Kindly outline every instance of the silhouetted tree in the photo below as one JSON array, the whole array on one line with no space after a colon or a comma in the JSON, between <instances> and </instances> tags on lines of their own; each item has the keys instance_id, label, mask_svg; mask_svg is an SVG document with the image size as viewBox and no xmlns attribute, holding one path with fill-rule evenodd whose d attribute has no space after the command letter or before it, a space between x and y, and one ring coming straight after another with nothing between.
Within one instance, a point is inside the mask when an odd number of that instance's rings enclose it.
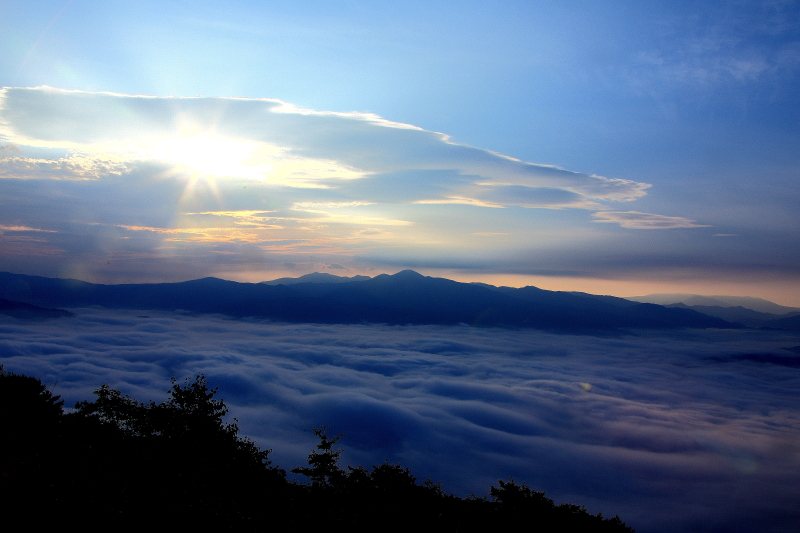
<instances>
[{"instance_id":1,"label":"silhouetted tree","mask_svg":"<svg viewBox=\"0 0 800 533\"><path fill-rule=\"evenodd\" d=\"M518 485L512 477L506 483L502 480L498 480L499 487L490 486L490 495L491 499L499 504L508 512L546 512L552 510L555 506L554 500L546 497L545 492L531 490L529 486L525 483Z\"/></svg>"},{"instance_id":2,"label":"silhouetted tree","mask_svg":"<svg viewBox=\"0 0 800 533\"><path fill-rule=\"evenodd\" d=\"M343 435L341 434L331 437L326 434L328 426L324 425L319 427L313 427L312 431L320 440L316 447L308 456L308 467L295 467L290 472L308 477L311 481L312 488L333 488L341 484L346 479L346 473L339 465L340 456L343 450L334 447Z\"/></svg>"},{"instance_id":3,"label":"silhouetted tree","mask_svg":"<svg viewBox=\"0 0 800 533\"><path fill-rule=\"evenodd\" d=\"M188 446L199 447L225 448L229 457L261 466L269 466L268 454L272 450L261 450L250 439L238 437L239 429L235 418L230 424L223 421L228 409L223 400L214 399L219 388L210 389L204 375L200 374L192 381L187 379L182 385L173 378L169 398L161 404L140 402L104 384L95 391L96 400L79 402L76 406L77 414L84 416L95 416L102 422L114 425L126 434L133 437L179 441Z\"/></svg>"},{"instance_id":4,"label":"silhouetted tree","mask_svg":"<svg viewBox=\"0 0 800 533\"><path fill-rule=\"evenodd\" d=\"M531 490L526 483L518 484L511 478L506 482L498 480L499 487L490 487L490 496L495 505L496 524L513 526L515 524L536 522L538 531L547 532L561 532L567 527L580 531L632 533L632 529L627 527L619 518L605 519L602 514L594 515L588 513L585 507L567 503L556 505L552 499L546 497L545 492Z\"/></svg>"},{"instance_id":5,"label":"silhouetted tree","mask_svg":"<svg viewBox=\"0 0 800 533\"><path fill-rule=\"evenodd\" d=\"M187 520L200 525L226 529L244 527L261 514L265 501L279 500L286 488L285 471L271 466L268 456L271 450L262 450L249 439L240 437L236 420L227 424L224 419L229 410L224 402L215 398L218 388L210 389L204 375L199 375L180 384L173 378L169 399L159 403L142 403L105 385L95 391L96 400L80 402L76 405L76 416L95 420L101 424L114 427L124 436L124 443L119 447L129 454L126 463L119 467L127 476L122 482L128 488L118 500L107 505L129 511L138 506L148 506L176 519L175 525L188 526Z\"/></svg>"},{"instance_id":6,"label":"silhouetted tree","mask_svg":"<svg viewBox=\"0 0 800 533\"><path fill-rule=\"evenodd\" d=\"M8 372L0 364L0 473L5 481L18 480L40 475L41 470L47 468L53 455L52 445L56 439L57 428L63 412L60 396L54 396L38 378Z\"/></svg>"},{"instance_id":7,"label":"silhouetted tree","mask_svg":"<svg viewBox=\"0 0 800 533\"><path fill-rule=\"evenodd\" d=\"M174 378L167 401L143 403L105 385L95 391L96 400L79 402L74 413L63 414L63 402L35 378L7 372L0 366L0 500L4 505L4 520L34 530L62 527L66 523L80 523L83 527L121 530L164 529L198 528L227 531L302 530L317 529L322 518L327 526L352 531L371 531L376 529L456 532L527 526L539 532L574 530L597 533L633 533L617 516L611 519L589 514L584 507L571 504L557 505L543 493L510 479L490 488L489 498L459 498L445 493L440 485L428 480L420 484L408 468L386 462L370 468L340 466L341 449L336 446L343 435L329 436L325 425L312 429L319 442L309 455L307 465L291 470L310 479L309 484L287 483L284 471L269 464L268 451L239 436L237 423L224 421L229 409L201 374L180 384ZM308 514L319 518L309 524Z\"/></svg>"}]
</instances>

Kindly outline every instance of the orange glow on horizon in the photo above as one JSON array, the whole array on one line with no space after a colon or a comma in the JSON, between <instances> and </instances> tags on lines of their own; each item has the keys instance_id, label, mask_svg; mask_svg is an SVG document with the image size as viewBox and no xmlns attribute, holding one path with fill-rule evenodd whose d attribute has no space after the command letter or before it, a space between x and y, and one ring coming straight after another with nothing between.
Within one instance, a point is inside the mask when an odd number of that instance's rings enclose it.
<instances>
[{"instance_id":1,"label":"orange glow on horizon","mask_svg":"<svg viewBox=\"0 0 800 533\"><path fill-rule=\"evenodd\" d=\"M781 305L800 308L800 286L789 283L748 282L696 280L680 280L660 281L643 279L631 280L613 280L592 278L535 276L515 274L482 274L414 268L420 273L427 276L445 278L465 283L478 282L498 286L520 287L533 286L547 290L585 292L590 294L616 296L624 298L661 293L680 293L706 295L750 296L765 299ZM217 272L214 276L235 281L256 283L286 277L296 278L309 273L317 271L347 277L362 275L373 277L380 274L393 274L404 269L366 270L345 268L339 269L330 269L321 264L319 268L308 270L293 270L285 269Z\"/></svg>"}]
</instances>

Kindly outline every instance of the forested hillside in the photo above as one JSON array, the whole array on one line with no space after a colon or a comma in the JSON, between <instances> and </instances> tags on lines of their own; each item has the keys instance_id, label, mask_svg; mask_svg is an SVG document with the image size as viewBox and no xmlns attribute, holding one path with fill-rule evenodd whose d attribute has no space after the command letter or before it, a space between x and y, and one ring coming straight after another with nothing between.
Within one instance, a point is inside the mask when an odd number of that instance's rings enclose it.
<instances>
[{"instance_id":1,"label":"forested hillside","mask_svg":"<svg viewBox=\"0 0 800 533\"><path fill-rule=\"evenodd\" d=\"M488 496L461 498L447 494L440 485L429 480L420 483L406 467L386 463L369 468L340 466L339 435L329 436L326 427L313 429L320 442L309 455L308 464L291 470L309 480L303 483L287 479L286 471L270 463L268 450L262 450L247 438L240 437L237 424L223 421L228 410L202 375L182 383L174 382L168 399L161 403L137 401L106 385L95 391L95 400L79 402L73 412L64 413L63 403L36 378L4 371L0 366L0 483L6 519L36 529L74 524L123 530L202 527L207 530L263 531L278 527L304 531L342 527L348 530L431 531L473 531L524 524L539 531L632 532L617 516L609 520L570 503L557 505L545 495L511 479L490 488Z\"/></svg>"}]
</instances>

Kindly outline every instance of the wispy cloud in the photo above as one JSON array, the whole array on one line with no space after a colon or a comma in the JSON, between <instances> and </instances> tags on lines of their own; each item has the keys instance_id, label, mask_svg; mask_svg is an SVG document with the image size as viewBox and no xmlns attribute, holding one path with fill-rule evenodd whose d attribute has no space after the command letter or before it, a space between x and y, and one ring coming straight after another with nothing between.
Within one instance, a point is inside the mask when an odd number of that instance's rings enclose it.
<instances>
[{"instance_id":1,"label":"wispy cloud","mask_svg":"<svg viewBox=\"0 0 800 533\"><path fill-rule=\"evenodd\" d=\"M56 231L29 227L27 226L16 226L0 225L0 234L4 231L23 232L44 232L53 233Z\"/></svg>"},{"instance_id":2,"label":"wispy cloud","mask_svg":"<svg viewBox=\"0 0 800 533\"><path fill-rule=\"evenodd\" d=\"M90 156L83 154L77 154L55 160L35 158L12 157L0 158L0 178L75 180L97 179L114 175L120 175L130 170L130 165L122 161L118 161L102 156Z\"/></svg>"},{"instance_id":3,"label":"wispy cloud","mask_svg":"<svg viewBox=\"0 0 800 533\"><path fill-rule=\"evenodd\" d=\"M686 228L709 227L708 225L697 224L695 221L682 217L667 216L655 214L644 213L633 211L620 212L614 211L601 211L591 215L596 218L595 222L610 223L616 223L625 228L634 229L665 229Z\"/></svg>"},{"instance_id":4,"label":"wispy cloud","mask_svg":"<svg viewBox=\"0 0 800 533\"><path fill-rule=\"evenodd\" d=\"M210 243L219 242L249 242L254 243L263 242L264 236L258 233L243 229L210 227L198 228L182 228L178 229L132 226L119 225L118 227L128 230L135 231L144 231L159 234L170 235L164 239L167 242L206 242Z\"/></svg>"},{"instance_id":5,"label":"wispy cloud","mask_svg":"<svg viewBox=\"0 0 800 533\"><path fill-rule=\"evenodd\" d=\"M638 52L631 67L630 78L638 84L646 82L652 84L652 91L657 83L664 88L686 87L705 89L726 85L745 85L787 74L793 77L800 69L800 49L795 37L797 30L797 6L792 2L721 2L707 5L702 9L691 12L678 12L662 22L657 38L658 48L647 48Z\"/></svg>"}]
</instances>

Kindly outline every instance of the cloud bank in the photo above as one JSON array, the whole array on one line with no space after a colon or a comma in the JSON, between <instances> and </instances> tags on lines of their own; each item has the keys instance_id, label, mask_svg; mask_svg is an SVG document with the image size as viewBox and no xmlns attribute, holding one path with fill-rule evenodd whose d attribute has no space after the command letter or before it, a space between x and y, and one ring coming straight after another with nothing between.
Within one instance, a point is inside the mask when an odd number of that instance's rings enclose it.
<instances>
[{"instance_id":1,"label":"cloud bank","mask_svg":"<svg viewBox=\"0 0 800 533\"><path fill-rule=\"evenodd\" d=\"M3 126L0 134L19 149L24 147L69 150L71 155L54 160L18 156L3 160L5 175L66 179L97 179L99 168L121 169L145 161L159 161L173 167L189 167L199 173L228 178L249 178L289 188L339 188L348 181L412 170L421 171L444 170L452 173L430 174L427 189L416 185L416 201L449 199L448 194L479 201L486 195L507 198L500 206L515 205L514 194L499 189L515 186L520 196L537 195L537 189L550 188L575 193L578 206L581 199L630 200L643 196L648 184L573 172L551 166L532 164L481 149L450 143L446 135L390 121L369 113L335 113L299 109L278 100L219 98L159 98L38 88L34 89L4 89L1 97ZM342 191L352 201L360 201L367 191L355 188ZM572 205L562 201L554 206Z\"/></svg>"},{"instance_id":2,"label":"cloud bank","mask_svg":"<svg viewBox=\"0 0 800 533\"><path fill-rule=\"evenodd\" d=\"M499 253L531 245L530 227L540 225L541 229L586 227L587 210L630 228L630 221L607 218L610 207L643 198L650 184L577 172L552 166L529 163L486 150L454 143L445 135L365 113L324 112L297 108L275 99L211 98L162 98L39 88L4 88L0 93L0 213L0 226L38 228L47 231L25 245L0 235L8 251L0 269L40 272L46 268L30 251L62 256L63 275L100 272L123 279L147 268L155 278L176 270L200 274L229 269L274 270L279 264L350 264L389 251L410 259L435 250L455 256L489 244ZM499 233L510 236L492 243L475 236Z\"/></svg>"},{"instance_id":3,"label":"cloud bank","mask_svg":"<svg viewBox=\"0 0 800 533\"><path fill-rule=\"evenodd\" d=\"M504 284L497 276L537 276L513 281L566 290L575 278L594 280L590 292L610 291L603 279L715 283L722 279L741 284L767 279L777 287L770 295L747 288L735 292L774 298L791 293L797 276L797 247L790 246L793 236L777 228L768 236L744 225L718 226L719 212L708 210L689 217L655 198L648 183L591 174L523 161L480 148L455 143L447 135L365 113L304 110L274 99L234 98L170 98L70 91L42 87L29 89L5 88L0 95L0 226L30 230L0 230L0 270L109 283L175 281L212 276L253 282L326 270L335 263L351 275L393 272L408 268L430 269L426 274ZM711 234L737 234L739 239L714 239ZM617 295L658 290L637 288Z\"/></svg>"},{"instance_id":4,"label":"cloud bank","mask_svg":"<svg viewBox=\"0 0 800 533\"><path fill-rule=\"evenodd\" d=\"M796 334L761 331L702 331L608 337L559 336L541 332L461 327L420 327L293 325L154 312L112 312L98 308L77 310L74 318L31 324L0 316L0 361L8 370L36 375L72 404L105 382L143 400L164 398L172 375L181 378L203 372L226 400L244 433L274 451L273 459L286 469L303 463L314 442L309 427L329 423L333 432L344 432L345 461L352 465L399 461L423 479L429 476L460 495L483 494L496 479L514 476L557 500L585 504L590 511L619 516L639 531L792 531L797 522L800 497L800 411L796 394L800 381L796 350L800 339Z\"/></svg>"}]
</instances>

